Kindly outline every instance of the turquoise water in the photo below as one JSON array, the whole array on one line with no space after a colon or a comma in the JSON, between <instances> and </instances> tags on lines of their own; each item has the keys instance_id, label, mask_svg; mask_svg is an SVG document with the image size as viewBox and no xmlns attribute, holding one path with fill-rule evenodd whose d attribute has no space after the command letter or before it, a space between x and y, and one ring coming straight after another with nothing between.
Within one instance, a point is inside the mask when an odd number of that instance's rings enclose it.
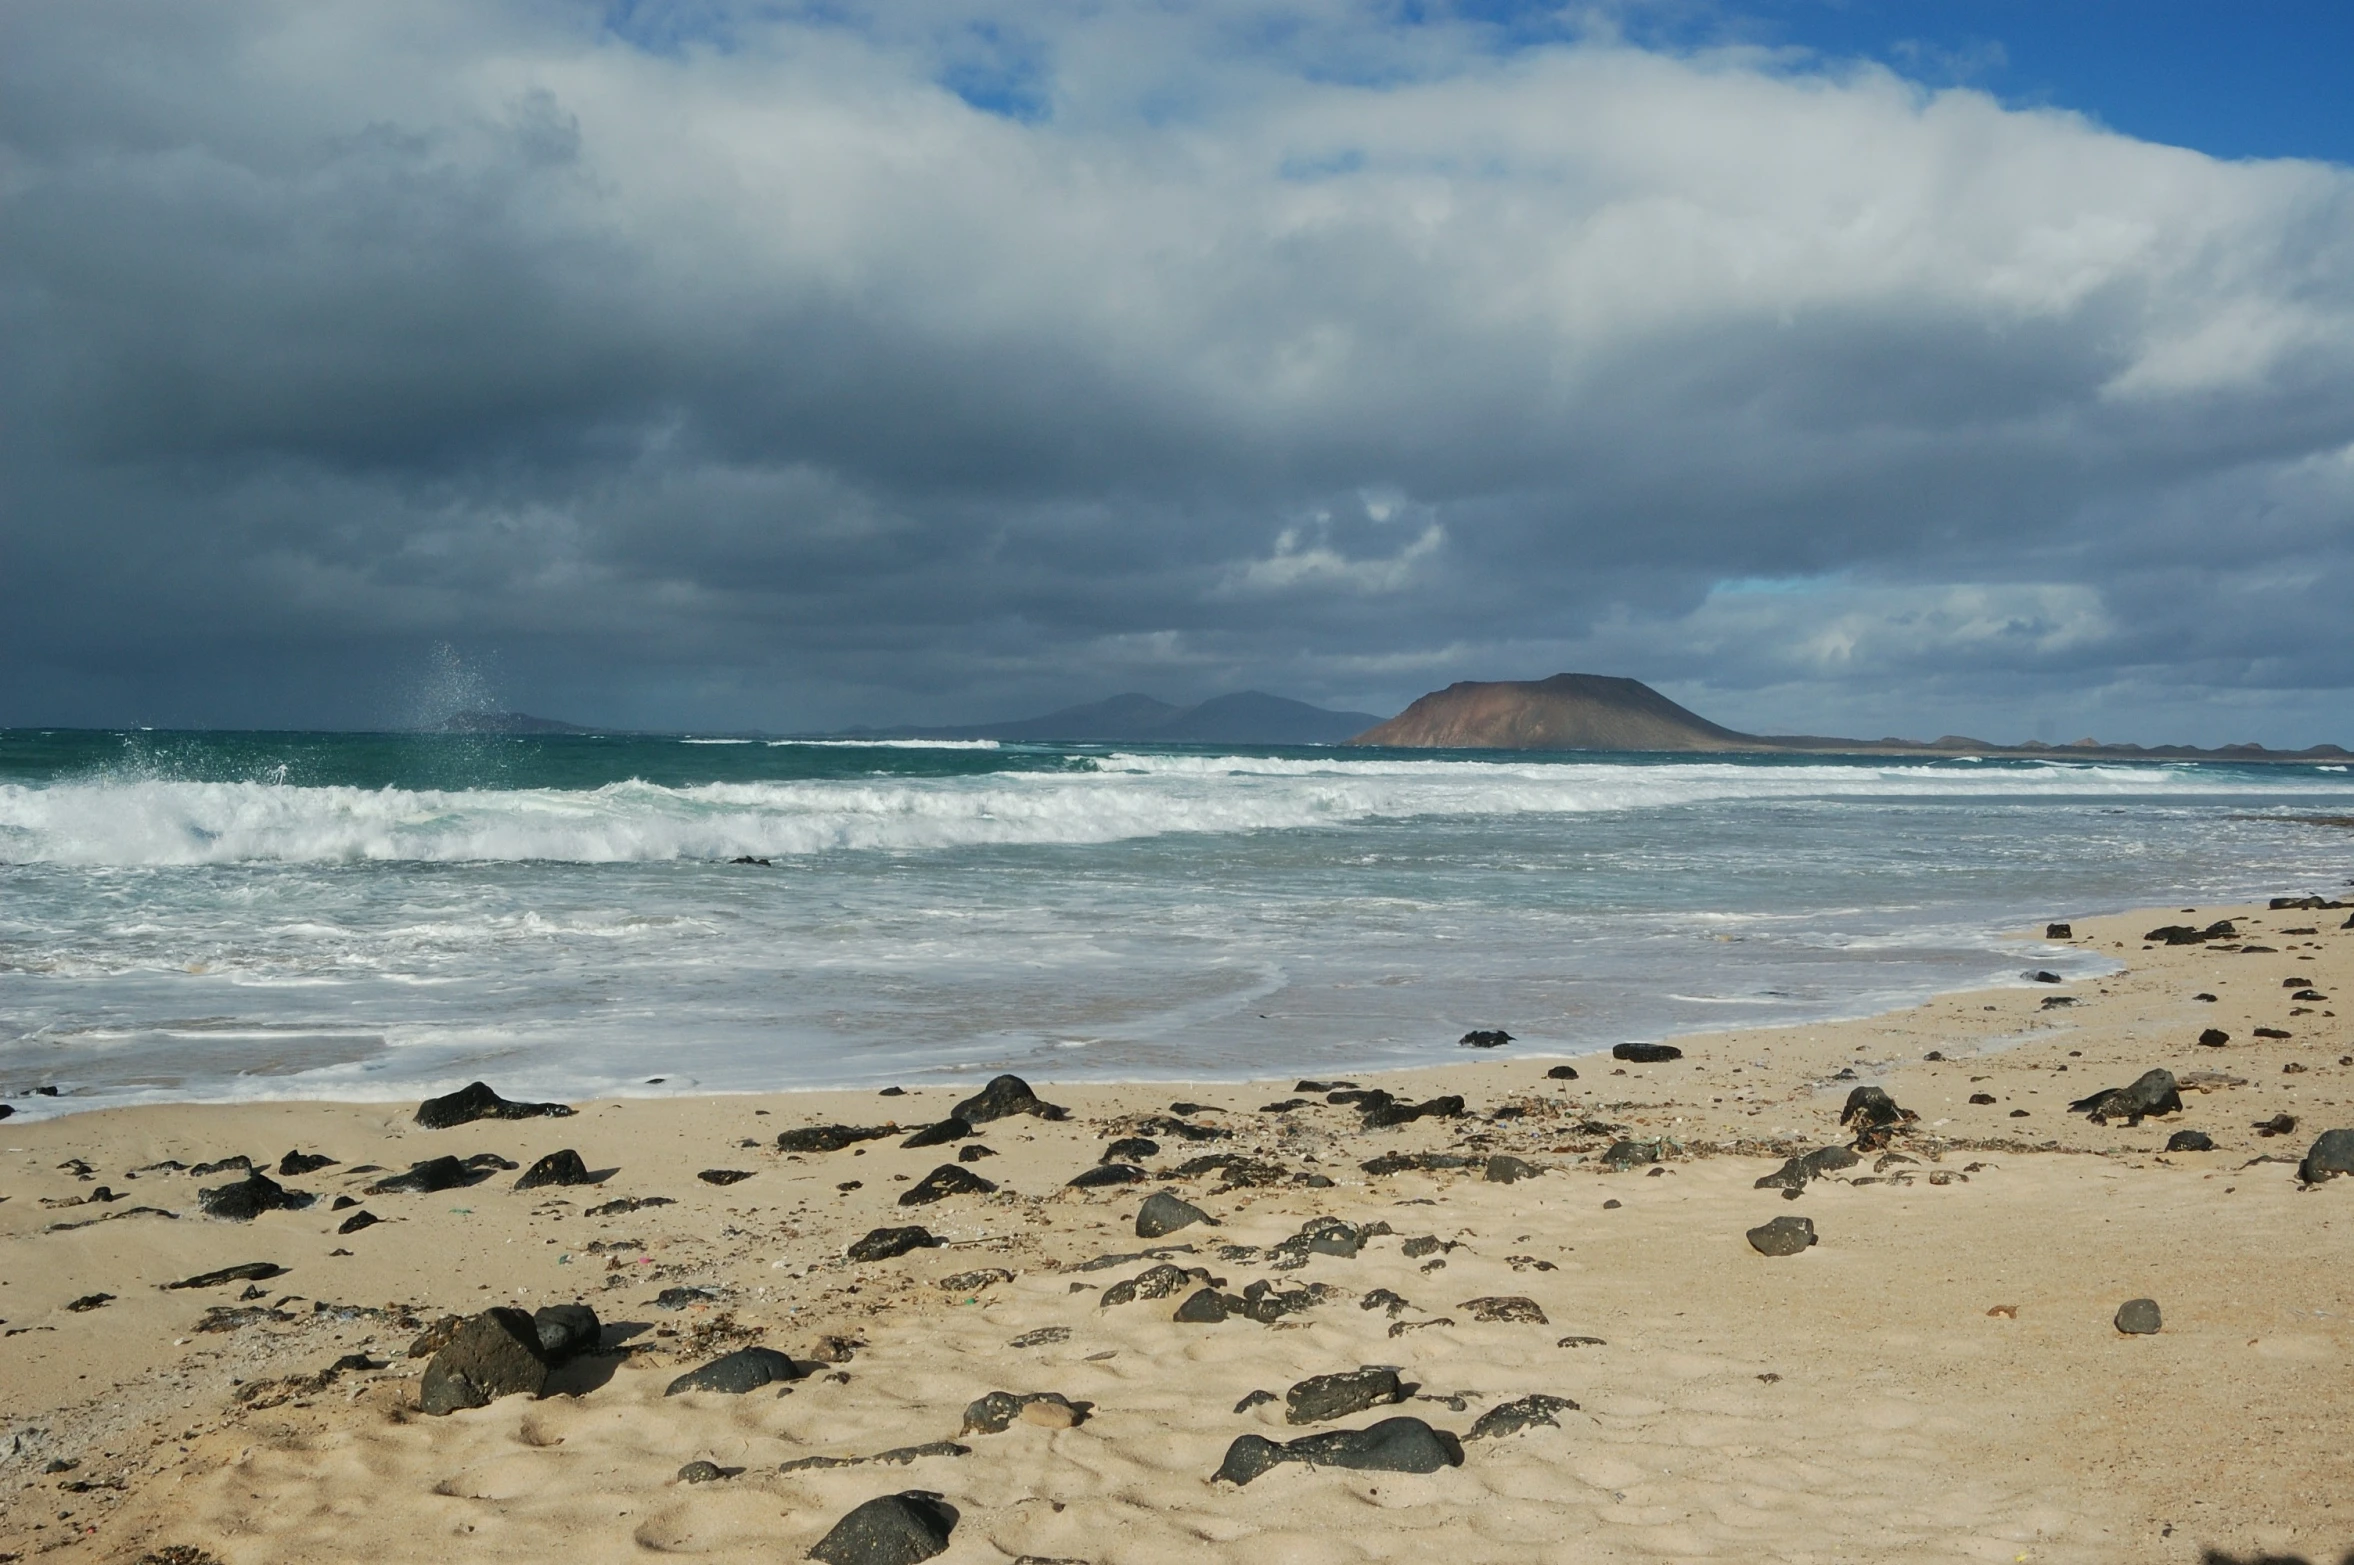
<instances>
[{"instance_id":1,"label":"turquoise water","mask_svg":"<svg viewBox=\"0 0 2354 1565\"><path fill-rule=\"evenodd\" d=\"M1942 760L1544 756L1179 747L849 745L667 738L34 732L0 731L0 1091L35 1115L106 1102L287 1096L401 1098L482 1075L511 1091L564 1095L885 1083L1012 1068L1038 1077L1228 1078L1441 1062L1470 1026L1507 1026L1523 1052L1567 1055L1698 1029L1857 1015L1948 989L2015 980L2030 965L2085 972L2097 958L2005 934L2034 923L2147 903L2186 905L2344 887L2354 836L2297 817L2354 813L2354 780L2337 767Z\"/></svg>"}]
</instances>

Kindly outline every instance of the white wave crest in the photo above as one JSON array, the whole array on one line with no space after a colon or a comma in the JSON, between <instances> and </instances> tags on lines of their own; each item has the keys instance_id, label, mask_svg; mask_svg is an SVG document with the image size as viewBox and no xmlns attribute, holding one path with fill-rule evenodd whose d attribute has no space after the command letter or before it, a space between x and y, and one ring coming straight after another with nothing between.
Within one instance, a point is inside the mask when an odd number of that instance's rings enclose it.
<instances>
[{"instance_id":1,"label":"white wave crest","mask_svg":"<svg viewBox=\"0 0 2354 1565\"><path fill-rule=\"evenodd\" d=\"M1115 755L1090 771L1000 772L977 777L735 782L672 788L633 780L590 790L410 790L149 779L74 781L43 787L0 785L0 857L11 861L134 866L257 863L561 861L607 863L1012 845L1082 845L1171 834L1341 828L1384 819L1578 814L1744 801L2172 797L2265 793L2265 784L2186 768L2070 766L1988 769L1943 766L1546 763Z\"/></svg>"}]
</instances>

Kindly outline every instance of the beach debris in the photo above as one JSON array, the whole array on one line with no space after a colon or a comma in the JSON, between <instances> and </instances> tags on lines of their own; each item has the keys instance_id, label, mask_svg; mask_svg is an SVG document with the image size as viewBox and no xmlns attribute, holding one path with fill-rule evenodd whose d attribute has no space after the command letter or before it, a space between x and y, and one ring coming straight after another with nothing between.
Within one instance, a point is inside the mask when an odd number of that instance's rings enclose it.
<instances>
[{"instance_id":1,"label":"beach debris","mask_svg":"<svg viewBox=\"0 0 2354 1565\"><path fill-rule=\"evenodd\" d=\"M576 1111L564 1104L516 1102L502 1098L484 1082L476 1081L452 1093L424 1101L415 1112L415 1123L426 1129L445 1129L484 1119L510 1120L541 1117L569 1117Z\"/></svg>"},{"instance_id":2,"label":"beach debris","mask_svg":"<svg viewBox=\"0 0 2354 1565\"><path fill-rule=\"evenodd\" d=\"M784 1131L777 1137L777 1149L784 1153L828 1153L841 1150L857 1143L881 1139L898 1133L898 1126L856 1127L835 1124L804 1127Z\"/></svg>"},{"instance_id":3,"label":"beach debris","mask_svg":"<svg viewBox=\"0 0 2354 1565\"><path fill-rule=\"evenodd\" d=\"M1245 1485L1284 1462L1362 1470L1425 1473L1462 1464L1461 1440L1416 1418L1401 1416L1383 1420L1365 1429L1328 1431L1278 1443L1257 1435L1241 1435L1230 1446L1213 1480Z\"/></svg>"},{"instance_id":4,"label":"beach debris","mask_svg":"<svg viewBox=\"0 0 2354 1565\"><path fill-rule=\"evenodd\" d=\"M947 1118L918 1130L900 1142L900 1147L911 1149L941 1145L971 1137L976 1133L974 1126L968 1120L952 1115Z\"/></svg>"},{"instance_id":5,"label":"beach debris","mask_svg":"<svg viewBox=\"0 0 2354 1565\"><path fill-rule=\"evenodd\" d=\"M336 1163L338 1159L322 1154L308 1154L295 1150L290 1150L280 1159L275 1171L282 1176L299 1176L308 1174Z\"/></svg>"},{"instance_id":6,"label":"beach debris","mask_svg":"<svg viewBox=\"0 0 2354 1565\"><path fill-rule=\"evenodd\" d=\"M264 1174L254 1170L245 1180L199 1190L198 1206L206 1215L230 1221L250 1221L266 1210L304 1210L316 1201L314 1194L286 1189Z\"/></svg>"},{"instance_id":7,"label":"beach debris","mask_svg":"<svg viewBox=\"0 0 2354 1565\"><path fill-rule=\"evenodd\" d=\"M716 1186L729 1186L755 1176L753 1171L715 1168L699 1171L696 1177L702 1182Z\"/></svg>"},{"instance_id":8,"label":"beach debris","mask_svg":"<svg viewBox=\"0 0 2354 1565\"><path fill-rule=\"evenodd\" d=\"M273 1278L285 1274L289 1268L273 1262L255 1261L222 1268L161 1285L166 1291L211 1288L234 1282L251 1282Z\"/></svg>"},{"instance_id":9,"label":"beach debris","mask_svg":"<svg viewBox=\"0 0 2354 1565\"><path fill-rule=\"evenodd\" d=\"M933 1491L908 1491L868 1500L848 1513L809 1551L809 1557L829 1565L913 1565L945 1551L960 1514Z\"/></svg>"},{"instance_id":10,"label":"beach debris","mask_svg":"<svg viewBox=\"0 0 2354 1565\"><path fill-rule=\"evenodd\" d=\"M810 1369L796 1364L786 1354L763 1346L749 1346L732 1351L672 1380L663 1392L666 1397L699 1391L741 1395L773 1383L787 1382L804 1377Z\"/></svg>"},{"instance_id":11,"label":"beach debris","mask_svg":"<svg viewBox=\"0 0 2354 1565\"><path fill-rule=\"evenodd\" d=\"M2149 1070L2127 1087L2104 1089L2069 1105L2069 1112L2086 1114L2093 1123L2106 1124L2113 1119L2124 1118L2129 1126L2137 1126L2144 1117L2168 1115L2182 1111L2177 1081L2171 1072L2161 1068Z\"/></svg>"},{"instance_id":12,"label":"beach debris","mask_svg":"<svg viewBox=\"0 0 2354 1565\"><path fill-rule=\"evenodd\" d=\"M503 1396L520 1393L537 1396L544 1390L550 1366L533 1317L513 1308L497 1306L465 1320L429 1361L420 1384L420 1406L425 1413L437 1416L486 1405Z\"/></svg>"},{"instance_id":13,"label":"beach debris","mask_svg":"<svg viewBox=\"0 0 2354 1565\"><path fill-rule=\"evenodd\" d=\"M591 1182L590 1173L577 1150L568 1148L546 1154L537 1160L517 1180L514 1188L518 1190L584 1185Z\"/></svg>"},{"instance_id":14,"label":"beach debris","mask_svg":"<svg viewBox=\"0 0 2354 1565\"><path fill-rule=\"evenodd\" d=\"M2019 1314L2019 1306L2012 1304L1997 1304L1987 1309L1985 1313L1989 1318L2000 1318L2016 1320Z\"/></svg>"},{"instance_id":15,"label":"beach debris","mask_svg":"<svg viewBox=\"0 0 2354 1565\"><path fill-rule=\"evenodd\" d=\"M1580 1405L1572 1399L1544 1393L1533 1393L1489 1409L1476 1420L1465 1439L1485 1439L1501 1437L1539 1426L1558 1427L1557 1413L1580 1410Z\"/></svg>"},{"instance_id":16,"label":"beach debris","mask_svg":"<svg viewBox=\"0 0 2354 1565\"><path fill-rule=\"evenodd\" d=\"M2212 1151L2215 1147L2212 1139L2207 1133L2196 1130L2186 1129L2175 1132L2171 1135L2163 1150L2167 1153Z\"/></svg>"},{"instance_id":17,"label":"beach debris","mask_svg":"<svg viewBox=\"0 0 2354 1565\"><path fill-rule=\"evenodd\" d=\"M2203 929L2179 925L2162 926L2146 933L2142 938L2148 942L2172 946L2194 944L2223 939L2236 939L2238 933L2234 924L2229 920L2219 920Z\"/></svg>"},{"instance_id":18,"label":"beach debris","mask_svg":"<svg viewBox=\"0 0 2354 1565\"><path fill-rule=\"evenodd\" d=\"M1475 1029L1464 1034L1459 1040L1459 1047L1482 1049L1491 1049L1514 1042L1513 1034L1501 1029Z\"/></svg>"},{"instance_id":19,"label":"beach debris","mask_svg":"<svg viewBox=\"0 0 2354 1565\"><path fill-rule=\"evenodd\" d=\"M472 1184L477 1175L456 1157L445 1155L414 1163L406 1173L387 1177L365 1187L363 1193L370 1195L397 1193L431 1193Z\"/></svg>"},{"instance_id":20,"label":"beach debris","mask_svg":"<svg viewBox=\"0 0 2354 1565\"><path fill-rule=\"evenodd\" d=\"M1147 1239L1158 1238L1196 1224L1218 1226L1217 1220L1204 1211L1172 1193L1164 1191L1148 1197L1140 1208L1135 1221L1136 1237Z\"/></svg>"},{"instance_id":21,"label":"beach debris","mask_svg":"<svg viewBox=\"0 0 2354 1565\"><path fill-rule=\"evenodd\" d=\"M1545 1174L1546 1168L1506 1153L1489 1156L1484 1166L1483 1177L1486 1182L1511 1183Z\"/></svg>"},{"instance_id":22,"label":"beach debris","mask_svg":"<svg viewBox=\"0 0 2354 1565\"><path fill-rule=\"evenodd\" d=\"M2155 1334L2161 1330L2161 1312L2157 1302L2147 1298L2137 1298L2127 1301L2119 1307L2112 1322L2119 1333L2131 1335Z\"/></svg>"},{"instance_id":23,"label":"beach debris","mask_svg":"<svg viewBox=\"0 0 2354 1565\"><path fill-rule=\"evenodd\" d=\"M1485 1296L1460 1302L1458 1307L1466 1310L1475 1320L1490 1323L1506 1323L1549 1324L1544 1312L1534 1301L1522 1296Z\"/></svg>"},{"instance_id":24,"label":"beach debris","mask_svg":"<svg viewBox=\"0 0 2354 1565\"><path fill-rule=\"evenodd\" d=\"M898 1197L898 1205L911 1206L933 1203L954 1195L972 1193L984 1194L996 1192L997 1185L959 1165L947 1164L938 1167Z\"/></svg>"},{"instance_id":25,"label":"beach debris","mask_svg":"<svg viewBox=\"0 0 2354 1565\"><path fill-rule=\"evenodd\" d=\"M1030 1115L1052 1121L1066 1119L1067 1109L1040 1100L1023 1078L1010 1074L1002 1074L989 1081L979 1093L953 1106L952 1115L974 1126L1014 1115Z\"/></svg>"},{"instance_id":26,"label":"beach debris","mask_svg":"<svg viewBox=\"0 0 2354 1565\"><path fill-rule=\"evenodd\" d=\"M1759 1254L1770 1257L1785 1257L1798 1254L1818 1242L1811 1218L1783 1215L1746 1232L1747 1241Z\"/></svg>"},{"instance_id":27,"label":"beach debris","mask_svg":"<svg viewBox=\"0 0 2354 1565\"><path fill-rule=\"evenodd\" d=\"M1066 1188L1092 1189L1146 1182L1152 1177L1146 1170L1133 1164L1107 1162L1083 1171L1066 1182Z\"/></svg>"},{"instance_id":28,"label":"beach debris","mask_svg":"<svg viewBox=\"0 0 2354 1565\"><path fill-rule=\"evenodd\" d=\"M1001 1268L984 1268L952 1275L937 1280L935 1286L944 1291L954 1293L972 1293L1000 1283L1014 1280L1014 1272Z\"/></svg>"},{"instance_id":29,"label":"beach debris","mask_svg":"<svg viewBox=\"0 0 2354 1565\"><path fill-rule=\"evenodd\" d=\"M1402 1382L1395 1367L1367 1365L1356 1370L1313 1376L1291 1386L1285 1394L1285 1422L1295 1425L1318 1423L1346 1417L1376 1406L1389 1405L1405 1400L1414 1388Z\"/></svg>"},{"instance_id":30,"label":"beach debris","mask_svg":"<svg viewBox=\"0 0 2354 1565\"><path fill-rule=\"evenodd\" d=\"M855 1263L875 1262L895 1258L918 1249L944 1246L948 1242L935 1236L920 1225L876 1227L847 1248L846 1258Z\"/></svg>"},{"instance_id":31,"label":"beach debris","mask_svg":"<svg viewBox=\"0 0 2354 1565\"><path fill-rule=\"evenodd\" d=\"M542 1351L551 1364L559 1364L600 1345L602 1328L593 1308L581 1302L540 1307L531 1317Z\"/></svg>"},{"instance_id":32,"label":"beach debris","mask_svg":"<svg viewBox=\"0 0 2354 1565\"><path fill-rule=\"evenodd\" d=\"M1683 1058L1683 1051L1676 1046L1656 1043L1625 1042L1615 1045L1612 1050L1613 1058L1629 1063L1646 1064L1671 1062Z\"/></svg>"},{"instance_id":33,"label":"beach debris","mask_svg":"<svg viewBox=\"0 0 2354 1565\"><path fill-rule=\"evenodd\" d=\"M1084 1422L1093 1404L1072 1401L1056 1392L1013 1393L995 1390L970 1403L964 1411L960 1434L1004 1432L1017 1420L1048 1428L1070 1428Z\"/></svg>"}]
</instances>

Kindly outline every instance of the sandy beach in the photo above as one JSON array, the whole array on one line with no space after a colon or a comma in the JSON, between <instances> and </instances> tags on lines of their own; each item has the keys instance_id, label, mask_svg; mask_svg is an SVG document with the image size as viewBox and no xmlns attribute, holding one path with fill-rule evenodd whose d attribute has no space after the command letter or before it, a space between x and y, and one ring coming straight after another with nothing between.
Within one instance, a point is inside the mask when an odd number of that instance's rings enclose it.
<instances>
[{"instance_id":1,"label":"sandy beach","mask_svg":"<svg viewBox=\"0 0 2354 1565\"><path fill-rule=\"evenodd\" d=\"M2321 1131L2354 1124L2354 1033L2331 1001L2354 976L2354 933L2338 910L2213 907L2073 920L2070 942L2123 964L2109 978L1970 993L1855 1023L1686 1037L1668 1063L1528 1057L1507 1044L1439 1068L1352 1081L1437 1110L1389 1127L1290 1078L1208 1087L1030 1085L1065 1118L1012 1113L933 1146L901 1146L983 1083L910 1082L906 1090L580 1102L572 1115L420 1127L413 1103L135 1108L0 1125L0 1560L132 1561L799 1559L862 1501L926 1490L955 1510L945 1562L1796 1561L2337 1561L2354 1547L2352 1179L2303 1186L2296 1167ZM579 1302L596 1311L599 1341L553 1365L545 1389L438 1416L419 1406L437 1321ZM1279 1442L1403 1416L1457 1439L1462 1460L1419 1473L1286 1460L1243 1484L1212 1479L1242 1435ZM1757 1183L1799 1154L1858 1142L1841 1109L1866 1084L1912 1113L1790 1196ZM1290 1387L1367 1366L1392 1367L1402 1396L1311 1423L1286 1422ZM2067 1105L2159 1068L2180 1082L2180 1112L2097 1124ZM788 1354L791 1377L742 1392L665 1390L682 1374L747 1345ZM239 1222L204 1215L197 1192L243 1179L237 1156L312 1203ZM419 1194L366 1188L436 1156L476 1160L467 1184ZM1215 1220L1140 1239L1139 1206L1167 1189ZM845 1258L870 1231L914 1224L941 1243L876 1261ZM1746 1232L1785 1216L1811 1219L1817 1242L1793 1255L1762 1255ZM596 1182L517 1191L519 1171L568 1148ZM779 1134L830 1125L895 1131L825 1151L781 1152ZM900 1200L943 1166L994 1185L914 1206ZM2229 920L2232 933L2189 946L2146 943L2152 926ZM1073 1189L1118 1139L1142 1180ZM1059 1396L994 1420L967 1411L991 1392ZM2161 1330L2129 1335L2114 1319L2136 1297L2159 1304ZM249 1262L272 1275L168 1286ZM2181 1130L2205 1132L2212 1150L2165 1152ZM289 1152L334 1160L280 1175Z\"/></svg>"}]
</instances>

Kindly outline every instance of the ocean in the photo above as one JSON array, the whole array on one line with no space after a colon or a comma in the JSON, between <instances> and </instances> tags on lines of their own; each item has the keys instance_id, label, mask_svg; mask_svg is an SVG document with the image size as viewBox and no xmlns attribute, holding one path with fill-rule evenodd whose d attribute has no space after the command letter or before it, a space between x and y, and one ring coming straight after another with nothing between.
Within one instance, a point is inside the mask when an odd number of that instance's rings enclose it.
<instances>
[{"instance_id":1,"label":"ocean","mask_svg":"<svg viewBox=\"0 0 2354 1565\"><path fill-rule=\"evenodd\" d=\"M533 737L0 730L0 1092L23 1115L135 1102L311 1097L405 1100L481 1077L512 1095L564 1097L960 1081L1007 1069L1040 1079L1212 1079L1332 1074L1457 1060L1464 1030L1506 1027L1515 1055L1575 1058L1633 1039L1865 1015L1944 991L2107 970L2103 957L2018 933L2101 911L2341 891L2354 873L2354 835L2313 817L2354 814L2354 780L2342 766L1343 751L1158 746L820 743L632 736Z\"/></svg>"}]
</instances>

